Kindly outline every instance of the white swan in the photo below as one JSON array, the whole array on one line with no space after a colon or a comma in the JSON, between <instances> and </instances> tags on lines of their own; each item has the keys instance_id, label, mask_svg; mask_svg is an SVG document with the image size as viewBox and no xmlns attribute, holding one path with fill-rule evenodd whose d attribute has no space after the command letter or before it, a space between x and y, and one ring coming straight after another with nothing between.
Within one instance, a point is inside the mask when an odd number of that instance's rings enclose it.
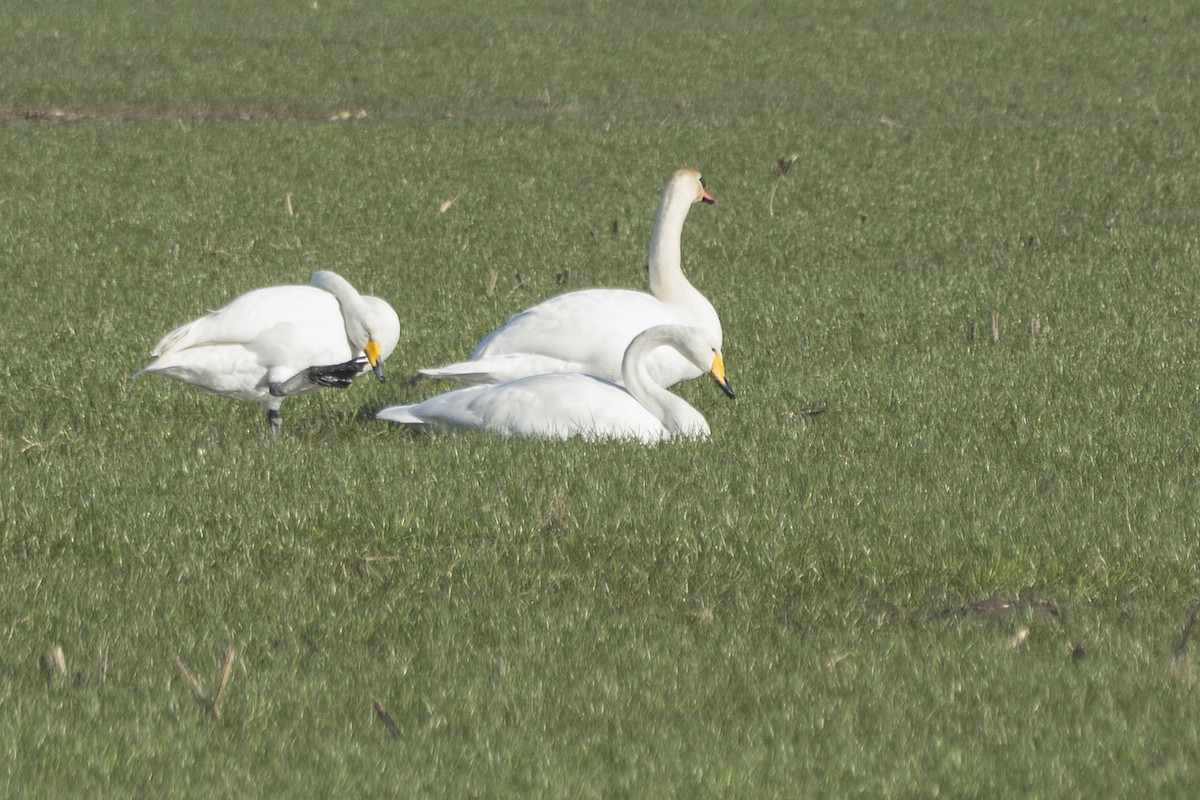
<instances>
[{"instance_id":1,"label":"white swan","mask_svg":"<svg viewBox=\"0 0 1200 800\"><path fill-rule=\"evenodd\" d=\"M186 383L206 392L264 405L272 434L278 434L282 424L279 408L286 398L306 394L325 387L346 388L356 376L370 367L384 381L382 365L398 344L400 321L391 306L379 298L361 295L348 281L332 271L317 271L306 286L293 285L262 288L242 295L224 307L166 334L151 354L157 359L138 373L158 374Z\"/></svg>"},{"instance_id":2,"label":"white swan","mask_svg":"<svg viewBox=\"0 0 1200 800\"><path fill-rule=\"evenodd\" d=\"M641 332L627 348L621 364L625 387L598 377L575 373L559 373L530 376L499 384L470 386L442 394L416 404L385 408L377 417L419 428L484 429L503 435L565 439L575 435L588 439L636 439L648 444L674 437L704 438L711 432L703 415L684 400L656 384L647 368L656 350L667 345L699 370L710 374L730 398L734 397L716 339L700 328L664 324Z\"/></svg>"},{"instance_id":3,"label":"white swan","mask_svg":"<svg viewBox=\"0 0 1200 800\"><path fill-rule=\"evenodd\" d=\"M682 270L680 249L682 229L691 206L697 202L714 203L698 170L684 168L673 175L663 193L649 251L648 274L650 293L630 290L592 289L558 295L514 316L477 345L469 360L419 372L429 377L454 379L467 384L496 383L530 375L554 372L584 373L616 382L621 380L621 362L626 347L639 332L658 324L680 324L703 328L720 347L722 336L721 323L711 303L689 283ZM666 347L651 357L648 367L651 378L662 387L703 374L693 364Z\"/></svg>"}]
</instances>

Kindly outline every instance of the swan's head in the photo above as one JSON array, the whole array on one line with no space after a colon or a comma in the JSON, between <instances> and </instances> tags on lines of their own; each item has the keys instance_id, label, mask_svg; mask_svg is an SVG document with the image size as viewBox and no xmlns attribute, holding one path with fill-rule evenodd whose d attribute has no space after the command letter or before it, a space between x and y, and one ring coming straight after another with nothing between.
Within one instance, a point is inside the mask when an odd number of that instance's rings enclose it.
<instances>
[{"instance_id":1,"label":"swan's head","mask_svg":"<svg viewBox=\"0 0 1200 800\"><path fill-rule=\"evenodd\" d=\"M363 352L378 381L384 382L385 378L382 364L395 348L398 342L400 327L398 317L389 304L379 298L361 295L348 281L332 271L322 270L314 273L310 279L310 285L329 292L336 297L341 308L348 341L353 348Z\"/></svg>"},{"instance_id":2,"label":"swan's head","mask_svg":"<svg viewBox=\"0 0 1200 800\"><path fill-rule=\"evenodd\" d=\"M352 349L362 351L368 364L380 382L385 382L383 362L394 346L388 347L386 353L382 336L374 331L379 327L379 320L369 319L367 315L361 316L343 313L348 340ZM364 302L364 308L371 309L371 304ZM363 297L364 301L374 300L375 298Z\"/></svg>"},{"instance_id":3,"label":"swan's head","mask_svg":"<svg viewBox=\"0 0 1200 800\"><path fill-rule=\"evenodd\" d=\"M371 296L363 296L366 312L364 329L367 339L362 348L365 356L377 379L381 382L385 381L383 363L395 349L399 341L400 325L396 312L385 300Z\"/></svg>"},{"instance_id":4,"label":"swan's head","mask_svg":"<svg viewBox=\"0 0 1200 800\"><path fill-rule=\"evenodd\" d=\"M675 337L675 341L682 345L681 353L698 367L706 372L730 399L736 398L735 393L727 376L724 360L718 343L711 335L698 328L680 328L681 333Z\"/></svg>"},{"instance_id":5,"label":"swan's head","mask_svg":"<svg viewBox=\"0 0 1200 800\"><path fill-rule=\"evenodd\" d=\"M382 345L376 340L373 338L369 339L364 348L364 352L369 364L378 380L383 383L386 380L383 369L383 360L381 356Z\"/></svg>"},{"instance_id":6,"label":"swan's head","mask_svg":"<svg viewBox=\"0 0 1200 800\"><path fill-rule=\"evenodd\" d=\"M676 172L668 188L669 192L673 193L677 192L686 197L690 197L690 203L701 202L708 204L715 203L715 199L707 190L707 184L700 172L694 169L686 168Z\"/></svg>"},{"instance_id":7,"label":"swan's head","mask_svg":"<svg viewBox=\"0 0 1200 800\"><path fill-rule=\"evenodd\" d=\"M733 399L736 395L726 374L725 364L720 349L719 339L700 328L676 325L663 325L648 329L634 340L644 339L648 348L665 345L673 346L678 352L710 376L728 397Z\"/></svg>"}]
</instances>

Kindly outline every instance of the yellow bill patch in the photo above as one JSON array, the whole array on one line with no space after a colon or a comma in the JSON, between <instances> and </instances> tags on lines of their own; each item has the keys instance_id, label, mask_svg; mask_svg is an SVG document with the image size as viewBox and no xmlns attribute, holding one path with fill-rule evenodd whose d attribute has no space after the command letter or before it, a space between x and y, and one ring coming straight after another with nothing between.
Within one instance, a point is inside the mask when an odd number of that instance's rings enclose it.
<instances>
[{"instance_id":1,"label":"yellow bill patch","mask_svg":"<svg viewBox=\"0 0 1200 800\"><path fill-rule=\"evenodd\" d=\"M374 367L378 364L381 353L381 346L379 342L371 338L365 346L364 351L370 365Z\"/></svg>"},{"instance_id":2,"label":"yellow bill patch","mask_svg":"<svg viewBox=\"0 0 1200 800\"><path fill-rule=\"evenodd\" d=\"M715 381L729 398L733 399L736 395L726 376L725 365L722 357L720 353L714 351L714 358L710 369L709 374Z\"/></svg>"},{"instance_id":3,"label":"yellow bill patch","mask_svg":"<svg viewBox=\"0 0 1200 800\"><path fill-rule=\"evenodd\" d=\"M726 371L723 359L720 353L716 353L711 367L709 373L718 383L722 385L726 383Z\"/></svg>"}]
</instances>

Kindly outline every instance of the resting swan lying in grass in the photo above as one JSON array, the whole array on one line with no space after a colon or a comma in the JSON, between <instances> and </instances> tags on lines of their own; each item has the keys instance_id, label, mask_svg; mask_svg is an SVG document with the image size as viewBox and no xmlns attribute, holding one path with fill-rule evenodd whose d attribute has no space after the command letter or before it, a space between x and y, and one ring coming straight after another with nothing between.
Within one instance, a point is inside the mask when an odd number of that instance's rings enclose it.
<instances>
[{"instance_id":1,"label":"resting swan lying in grass","mask_svg":"<svg viewBox=\"0 0 1200 800\"><path fill-rule=\"evenodd\" d=\"M708 373L731 399L735 395L726 376L718 341L705 330L677 325L663 325L650 328L638 335L626 349L622 364L623 387L601 377L575 373L554 373L527 377L497 384L472 386L441 394L416 404L385 408L377 417L421 429L438 428L487 430L506 436L537 437L565 439L576 435L588 439L636 439L648 444L674 437L705 438L711 431L702 413L655 382L648 372L648 364L656 349L667 346L700 371Z\"/></svg>"}]
</instances>

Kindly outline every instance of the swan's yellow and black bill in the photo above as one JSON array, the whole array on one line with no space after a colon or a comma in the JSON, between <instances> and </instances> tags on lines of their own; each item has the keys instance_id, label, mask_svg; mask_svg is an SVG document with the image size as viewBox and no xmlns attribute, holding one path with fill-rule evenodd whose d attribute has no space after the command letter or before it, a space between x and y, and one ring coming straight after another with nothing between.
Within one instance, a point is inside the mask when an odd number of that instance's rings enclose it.
<instances>
[{"instance_id":1,"label":"swan's yellow and black bill","mask_svg":"<svg viewBox=\"0 0 1200 800\"><path fill-rule=\"evenodd\" d=\"M706 204L711 204L715 203L715 199L707 190L707 183L702 176L699 180L702 188L700 200Z\"/></svg>"},{"instance_id":2,"label":"swan's yellow and black bill","mask_svg":"<svg viewBox=\"0 0 1200 800\"><path fill-rule=\"evenodd\" d=\"M364 349L364 353L373 370L375 375L380 382L384 382L385 378L382 360L380 359L381 349L380 343L374 339L370 339L367 343Z\"/></svg>"},{"instance_id":3,"label":"swan's yellow and black bill","mask_svg":"<svg viewBox=\"0 0 1200 800\"><path fill-rule=\"evenodd\" d=\"M725 367L722 356L716 352L712 365L710 369L709 374L728 397L732 399L736 397L735 393L731 385L726 376Z\"/></svg>"}]
</instances>

